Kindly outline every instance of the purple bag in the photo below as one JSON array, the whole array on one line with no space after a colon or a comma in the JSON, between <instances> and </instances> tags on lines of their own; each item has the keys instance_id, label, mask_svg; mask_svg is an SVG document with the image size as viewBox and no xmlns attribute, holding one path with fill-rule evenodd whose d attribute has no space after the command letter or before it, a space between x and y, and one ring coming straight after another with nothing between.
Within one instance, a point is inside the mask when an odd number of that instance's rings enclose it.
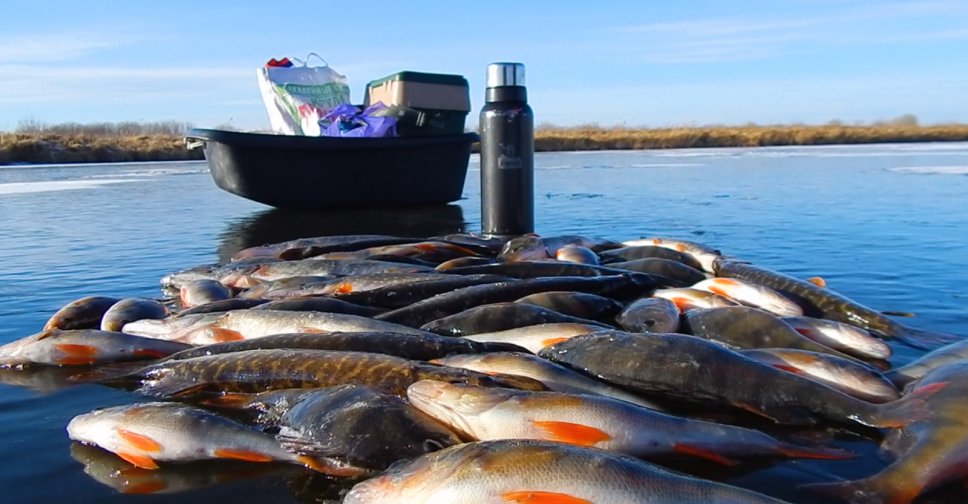
<instances>
[{"instance_id":1,"label":"purple bag","mask_svg":"<svg viewBox=\"0 0 968 504\"><path fill-rule=\"evenodd\" d=\"M358 108L349 104L342 104L333 109L320 120L321 136L336 137L379 137L396 136L396 119L392 117L373 116L369 114L387 107L379 102L360 112ZM330 122L328 126L324 125L326 121Z\"/></svg>"}]
</instances>

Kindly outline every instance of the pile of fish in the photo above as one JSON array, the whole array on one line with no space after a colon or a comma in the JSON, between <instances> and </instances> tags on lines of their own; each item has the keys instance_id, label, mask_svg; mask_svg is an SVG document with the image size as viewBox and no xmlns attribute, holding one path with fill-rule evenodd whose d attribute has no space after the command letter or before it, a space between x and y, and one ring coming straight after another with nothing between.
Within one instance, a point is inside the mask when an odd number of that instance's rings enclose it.
<instances>
[{"instance_id":1,"label":"pile of fish","mask_svg":"<svg viewBox=\"0 0 968 504\"><path fill-rule=\"evenodd\" d=\"M357 482L342 498L346 504L475 502L550 504L656 502L781 503L756 492L687 475L661 465L680 458L734 465L750 458L850 459L854 454L808 436L784 436L763 426L836 427L861 432L889 428L881 448L895 462L866 479L806 485L803 491L827 494L849 503L907 503L926 490L968 477L968 340L915 329L827 289L822 279L799 280L685 240L650 238L618 242L575 236L487 238L464 234L418 240L386 236L347 236L304 239L243 250L229 264L197 267L167 275L160 281L168 297L159 300L86 297L60 309L39 333L0 347L0 365L16 369L55 365L76 370L71 380L128 389L148 400L79 415L66 426L79 461L94 457L87 444L108 451L139 470L123 492L175 491L151 478L152 470L205 459L230 459L242 464L278 462ZM932 351L910 365L890 370L887 340ZM120 461L92 474L122 474L131 467Z\"/></svg>"}]
</instances>

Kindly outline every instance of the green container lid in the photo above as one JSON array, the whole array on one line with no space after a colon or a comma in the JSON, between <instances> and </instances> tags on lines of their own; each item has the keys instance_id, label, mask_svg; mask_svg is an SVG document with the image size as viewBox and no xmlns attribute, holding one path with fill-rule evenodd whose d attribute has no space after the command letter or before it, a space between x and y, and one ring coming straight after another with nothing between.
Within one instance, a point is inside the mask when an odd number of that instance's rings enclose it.
<instances>
[{"instance_id":1,"label":"green container lid","mask_svg":"<svg viewBox=\"0 0 968 504\"><path fill-rule=\"evenodd\" d=\"M426 73L407 71L402 71L383 78L371 81L366 85L369 87L376 87L390 81L399 81L465 87L469 87L467 80L461 75Z\"/></svg>"}]
</instances>

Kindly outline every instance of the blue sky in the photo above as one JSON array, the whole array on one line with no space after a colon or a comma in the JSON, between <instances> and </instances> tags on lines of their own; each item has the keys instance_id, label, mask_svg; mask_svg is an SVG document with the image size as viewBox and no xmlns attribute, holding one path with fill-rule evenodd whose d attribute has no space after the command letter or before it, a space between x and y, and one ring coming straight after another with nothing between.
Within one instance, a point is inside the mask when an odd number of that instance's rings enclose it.
<instances>
[{"instance_id":1,"label":"blue sky","mask_svg":"<svg viewBox=\"0 0 968 504\"><path fill-rule=\"evenodd\" d=\"M66 122L182 120L209 127L228 122L244 129L269 126L255 78L255 69L270 58L318 53L349 80L354 101L359 102L367 82L400 70L463 74L470 80L473 108L468 123L474 124L483 100L484 68L492 61L521 61L527 66L530 101L539 122L567 125L594 122L604 125L651 126L846 121L875 121L913 112L923 123L968 122L968 3L964 1L875 1L859 0L691 2L623 1L342 1L169 1L162 2L5 0L0 7L0 130L15 128L19 120L30 119L51 123Z\"/></svg>"}]
</instances>

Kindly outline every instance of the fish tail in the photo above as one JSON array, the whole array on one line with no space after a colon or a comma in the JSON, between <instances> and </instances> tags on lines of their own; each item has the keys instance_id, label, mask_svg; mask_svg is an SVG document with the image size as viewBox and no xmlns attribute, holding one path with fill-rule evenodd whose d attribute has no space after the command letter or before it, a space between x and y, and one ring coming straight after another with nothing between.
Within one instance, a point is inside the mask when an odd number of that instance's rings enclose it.
<instances>
[{"instance_id":1,"label":"fish tail","mask_svg":"<svg viewBox=\"0 0 968 504\"><path fill-rule=\"evenodd\" d=\"M910 502L919 494L921 489L912 484L902 485L883 485L876 477L858 480L839 482L807 484L798 486L799 489L830 496L851 504L906 504Z\"/></svg>"},{"instance_id":2,"label":"fish tail","mask_svg":"<svg viewBox=\"0 0 968 504\"><path fill-rule=\"evenodd\" d=\"M875 413L868 418L868 422L858 419L870 426L882 428L897 428L923 419L929 413L927 400L939 391L947 386L950 382L939 382L925 385L915 388L898 400L875 406Z\"/></svg>"},{"instance_id":3,"label":"fish tail","mask_svg":"<svg viewBox=\"0 0 968 504\"><path fill-rule=\"evenodd\" d=\"M775 448L775 452L780 455L795 458L824 459L831 460L840 460L856 458L859 455L850 451L837 448L827 447L805 447L787 444L781 444Z\"/></svg>"},{"instance_id":4,"label":"fish tail","mask_svg":"<svg viewBox=\"0 0 968 504\"><path fill-rule=\"evenodd\" d=\"M896 335L896 339L900 342L908 346L919 349L929 351L954 343L959 342L965 339L959 336L916 329L904 326L904 330L900 334Z\"/></svg>"}]
</instances>

